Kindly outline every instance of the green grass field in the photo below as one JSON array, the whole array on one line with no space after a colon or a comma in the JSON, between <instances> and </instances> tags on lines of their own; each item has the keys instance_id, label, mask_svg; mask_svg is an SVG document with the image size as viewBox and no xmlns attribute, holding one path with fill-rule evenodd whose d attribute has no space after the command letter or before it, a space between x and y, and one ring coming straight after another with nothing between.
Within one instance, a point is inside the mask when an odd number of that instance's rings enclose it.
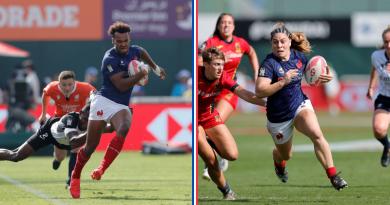
<instances>
[{"instance_id":1,"label":"green grass field","mask_svg":"<svg viewBox=\"0 0 390 205\"><path fill-rule=\"evenodd\" d=\"M53 171L51 168L52 157L32 157L17 163L0 161L0 205L44 205L48 204L61 205L71 205L75 204L90 205L122 205L126 204L143 205L163 204L168 205L174 205L178 204L187 205L191 204L192 196L192 164L191 155L177 155L149 156L133 152L123 152L114 162L104 175L102 180L97 182L90 179L89 174L98 164L102 158L103 153L95 153L84 169L82 174L81 191L81 199L73 200L65 186L65 181L67 173L67 162L62 164L58 171Z\"/></svg>"},{"instance_id":2,"label":"green grass field","mask_svg":"<svg viewBox=\"0 0 390 205\"><path fill-rule=\"evenodd\" d=\"M227 124L236 139L240 154L239 159L234 162L230 162L228 171L225 173L231 186L238 196L238 201L228 202L221 200L222 196L213 183L201 179L203 163L198 157L199 190L198 194L199 204L284 204L288 205L299 204L329 204L346 205L371 204L375 205L390 204L389 194L390 186L390 168L381 168L379 161L381 151L369 152L356 151L352 152L333 152L335 164L345 180L349 183L349 187L339 192L333 189L324 171L315 156L313 152L293 152L293 156L287 165L289 173L289 181L285 184L279 181L274 174L272 156L273 141L266 131L264 114L237 114L232 116ZM329 143L367 139L373 139L371 131L371 113L351 113L343 114L337 117L331 117L321 112L318 116L323 131ZM308 138L295 131L293 145L311 144Z\"/></svg>"}]
</instances>

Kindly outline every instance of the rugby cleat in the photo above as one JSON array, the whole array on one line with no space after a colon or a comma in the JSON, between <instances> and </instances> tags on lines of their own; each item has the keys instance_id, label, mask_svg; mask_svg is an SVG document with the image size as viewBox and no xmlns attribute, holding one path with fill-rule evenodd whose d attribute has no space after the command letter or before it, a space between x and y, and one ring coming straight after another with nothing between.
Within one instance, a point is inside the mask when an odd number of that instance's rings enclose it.
<instances>
[{"instance_id":1,"label":"rugby cleat","mask_svg":"<svg viewBox=\"0 0 390 205\"><path fill-rule=\"evenodd\" d=\"M100 180L102 176L104 173L101 169L97 168L98 169L94 169L91 174L92 175L90 175L93 180Z\"/></svg>"},{"instance_id":2,"label":"rugby cleat","mask_svg":"<svg viewBox=\"0 0 390 205\"><path fill-rule=\"evenodd\" d=\"M381 163L382 167L385 167L389 166L390 162L389 150L388 148L384 148L381 158Z\"/></svg>"},{"instance_id":3,"label":"rugby cleat","mask_svg":"<svg viewBox=\"0 0 390 205\"><path fill-rule=\"evenodd\" d=\"M61 161L57 161L55 158L52 163L52 168L53 170L57 170L60 166L61 165Z\"/></svg>"},{"instance_id":4,"label":"rugby cleat","mask_svg":"<svg viewBox=\"0 0 390 205\"><path fill-rule=\"evenodd\" d=\"M80 179L74 179L76 178L72 179L71 178L70 186L69 190L72 197L72 198L76 199L80 198Z\"/></svg>"},{"instance_id":5,"label":"rugby cleat","mask_svg":"<svg viewBox=\"0 0 390 205\"><path fill-rule=\"evenodd\" d=\"M205 180L210 181L211 179L208 172L208 168L207 168L203 169L202 179L203 178Z\"/></svg>"},{"instance_id":6,"label":"rugby cleat","mask_svg":"<svg viewBox=\"0 0 390 205\"><path fill-rule=\"evenodd\" d=\"M281 182L286 183L288 180L288 173L286 169L287 168L281 168L275 167L275 173L277 176L281 181Z\"/></svg>"},{"instance_id":7,"label":"rugby cleat","mask_svg":"<svg viewBox=\"0 0 390 205\"><path fill-rule=\"evenodd\" d=\"M334 188L339 191L343 189L348 187L348 185L346 181L338 175L341 173L339 173L335 175L330 178L330 180Z\"/></svg>"},{"instance_id":8,"label":"rugby cleat","mask_svg":"<svg viewBox=\"0 0 390 205\"><path fill-rule=\"evenodd\" d=\"M226 200L230 201L235 200L236 200L237 196L236 197L236 193L231 190L229 190L229 192L225 194L224 193L223 199Z\"/></svg>"}]
</instances>

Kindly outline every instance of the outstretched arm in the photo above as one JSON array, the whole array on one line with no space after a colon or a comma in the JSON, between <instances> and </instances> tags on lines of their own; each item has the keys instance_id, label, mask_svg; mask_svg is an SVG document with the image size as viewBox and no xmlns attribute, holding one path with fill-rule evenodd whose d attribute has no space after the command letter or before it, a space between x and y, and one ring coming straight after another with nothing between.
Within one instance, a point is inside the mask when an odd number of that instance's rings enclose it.
<instances>
[{"instance_id":1,"label":"outstretched arm","mask_svg":"<svg viewBox=\"0 0 390 205\"><path fill-rule=\"evenodd\" d=\"M50 97L44 92L43 91L42 98L42 110L40 115L38 119L40 124L42 124L46 121L47 107L48 102L50 99Z\"/></svg>"},{"instance_id":2,"label":"outstretched arm","mask_svg":"<svg viewBox=\"0 0 390 205\"><path fill-rule=\"evenodd\" d=\"M34 154L34 150L31 146L31 145L26 142L25 143L18 147L17 149L13 150L4 149L0 149L0 161L3 160L11 161L16 162L23 160L29 157L33 152Z\"/></svg>"},{"instance_id":3,"label":"outstretched arm","mask_svg":"<svg viewBox=\"0 0 390 205\"><path fill-rule=\"evenodd\" d=\"M234 93L238 95L241 98L250 103L255 104L262 106L265 106L266 104L266 100L262 98L258 97L252 92L245 89L240 86L239 85L236 89L235 87Z\"/></svg>"}]
</instances>

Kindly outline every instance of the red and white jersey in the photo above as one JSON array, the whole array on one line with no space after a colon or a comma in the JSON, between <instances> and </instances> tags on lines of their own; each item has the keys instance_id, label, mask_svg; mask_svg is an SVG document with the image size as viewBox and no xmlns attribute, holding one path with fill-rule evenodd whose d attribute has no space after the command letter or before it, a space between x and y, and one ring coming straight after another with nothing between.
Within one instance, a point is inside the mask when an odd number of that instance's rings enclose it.
<instances>
[{"instance_id":1,"label":"red and white jersey","mask_svg":"<svg viewBox=\"0 0 390 205\"><path fill-rule=\"evenodd\" d=\"M55 104L55 116L60 117L70 112L80 112L83 107L87 101L90 95L91 91L97 90L93 86L88 83L75 81L75 87L71 94L67 98L64 94L60 89L59 85L59 81L53 81L46 86L43 91L44 94L54 100Z\"/></svg>"},{"instance_id":2,"label":"red and white jersey","mask_svg":"<svg viewBox=\"0 0 390 205\"><path fill-rule=\"evenodd\" d=\"M224 70L220 78L213 81L209 81L205 76L205 67L198 67L198 120L205 118L214 112L214 108L216 103L216 98L220 93L223 89L227 89L233 91L238 85L234 80L229 77Z\"/></svg>"},{"instance_id":3,"label":"red and white jersey","mask_svg":"<svg viewBox=\"0 0 390 205\"><path fill-rule=\"evenodd\" d=\"M217 48L224 53L226 61L225 62L224 69L227 73L228 75L231 79L235 79L235 75L238 67L244 54L249 54L250 50L250 46L246 40L242 38L235 36L233 36L233 40L231 42L227 42L217 36L213 36L206 41L201 49L202 50L204 50L208 48L215 47Z\"/></svg>"}]
</instances>

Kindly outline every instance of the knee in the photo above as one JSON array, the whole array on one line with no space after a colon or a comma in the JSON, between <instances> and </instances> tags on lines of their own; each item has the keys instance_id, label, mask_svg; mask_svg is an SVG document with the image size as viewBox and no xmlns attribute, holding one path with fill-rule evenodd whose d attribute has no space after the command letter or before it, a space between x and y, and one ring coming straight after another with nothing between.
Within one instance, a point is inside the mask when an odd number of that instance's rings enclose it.
<instances>
[{"instance_id":1,"label":"knee","mask_svg":"<svg viewBox=\"0 0 390 205\"><path fill-rule=\"evenodd\" d=\"M387 133L387 126L379 125L380 124L375 124L374 127L374 133L375 137L382 137L386 135Z\"/></svg>"},{"instance_id":2,"label":"knee","mask_svg":"<svg viewBox=\"0 0 390 205\"><path fill-rule=\"evenodd\" d=\"M227 152L225 156L221 156L224 158L230 161L234 161L237 160L239 155L238 150L233 151Z\"/></svg>"},{"instance_id":3,"label":"knee","mask_svg":"<svg viewBox=\"0 0 390 205\"><path fill-rule=\"evenodd\" d=\"M130 122L125 122L121 123L121 124L116 132L117 132L117 135L121 136L126 137L127 134L129 130L130 126Z\"/></svg>"}]
</instances>

